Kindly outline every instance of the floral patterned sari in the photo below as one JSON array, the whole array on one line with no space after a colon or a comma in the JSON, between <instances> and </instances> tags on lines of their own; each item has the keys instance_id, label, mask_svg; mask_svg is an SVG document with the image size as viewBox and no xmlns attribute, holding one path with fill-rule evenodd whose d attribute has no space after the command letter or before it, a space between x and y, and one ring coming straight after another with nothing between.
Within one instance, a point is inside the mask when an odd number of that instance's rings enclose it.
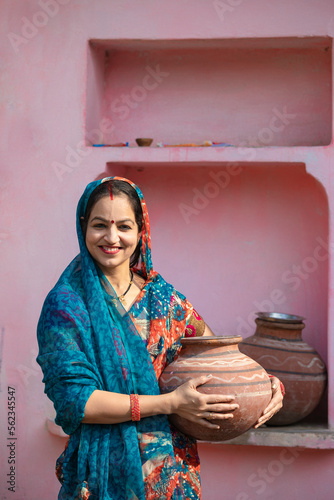
<instances>
[{"instance_id":1,"label":"floral patterned sari","mask_svg":"<svg viewBox=\"0 0 334 500\"><path fill-rule=\"evenodd\" d=\"M77 212L77 229L80 253L66 269L45 300L38 326L39 355L37 359L44 373L45 392L55 405L56 421L70 437L66 449L57 462L57 474L62 484L58 499L142 500L159 499L200 499L199 463L195 441L171 428L166 414L143 418L138 422L130 421L118 424L105 425L81 423L88 398L96 389L126 394L160 394L158 380L165 366L176 357L181 347L180 340L184 334L193 309L190 303L158 274L153 269L151 260L149 220L145 202L139 188L126 179L115 177L89 183L79 202ZM144 287L127 313L106 278L95 264L86 247L80 225L80 217L84 215L89 196L100 183L110 179L119 179L130 183L138 193L143 211L143 228L140 241L141 249L141 266L136 270L145 280Z\"/></svg>"}]
</instances>

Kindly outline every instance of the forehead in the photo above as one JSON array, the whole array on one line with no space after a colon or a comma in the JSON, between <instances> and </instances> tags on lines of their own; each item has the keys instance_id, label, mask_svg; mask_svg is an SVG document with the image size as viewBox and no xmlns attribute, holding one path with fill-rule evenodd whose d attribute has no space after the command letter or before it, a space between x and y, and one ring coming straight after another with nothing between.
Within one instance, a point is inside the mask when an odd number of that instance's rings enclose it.
<instances>
[{"instance_id":1,"label":"forehead","mask_svg":"<svg viewBox=\"0 0 334 500\"><path fill-rule=\"evenodd\" d=\"M125 215L134 219L135 219L134 211L130 202L126 195L115 195L112 200L109 196L105 196L98 200L95 204L92 209L90 218L91 218L97 215L103 216L103 215L107 216L111 213L117 214L119 216Z\"/></svg>"}]
</instances>

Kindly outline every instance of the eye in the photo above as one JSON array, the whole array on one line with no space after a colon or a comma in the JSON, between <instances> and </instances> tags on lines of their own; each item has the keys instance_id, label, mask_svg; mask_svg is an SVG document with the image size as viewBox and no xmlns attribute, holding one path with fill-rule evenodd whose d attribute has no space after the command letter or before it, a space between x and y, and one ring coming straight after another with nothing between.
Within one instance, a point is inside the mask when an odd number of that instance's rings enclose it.
<instances>
[{"instance_id":1,"label":"eye","mask_svg":"<svg viewBox=\"0 0 334 500\"><path fill-rule=\"evenodd\" d=\"M102 223L98 223L93 225L94 228L99 228L97 229L101 228L105 228L106 226L106 224Z\"/></svg>"},{"instance_id":2,"label":"eye","mask_svg":"<svg viewBox=\"0 0 334 500\"><path fill-rule=\"evenodd\" d=\"M123 231L131 230L132 229L129 225L125 224L120 224L122 225L118 226L119 229Z\"/></svg>"}]
</instances>

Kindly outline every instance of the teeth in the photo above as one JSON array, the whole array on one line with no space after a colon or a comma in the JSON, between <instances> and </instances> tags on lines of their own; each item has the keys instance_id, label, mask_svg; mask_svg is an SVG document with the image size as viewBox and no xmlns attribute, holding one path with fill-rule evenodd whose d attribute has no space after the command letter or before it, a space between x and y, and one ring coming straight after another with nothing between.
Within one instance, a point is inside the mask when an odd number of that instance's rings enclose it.
<instances>
[{"instance_id":1,"label":"teeth","mask_svg":"<svg viewBox=\"0 0 334 500\"><path fill-rule=\"evenodd\" d=\"M102 247L105 251L112 252L119 250L119 247L108 247L104 246Z\"/></svg>"}]
</instances>

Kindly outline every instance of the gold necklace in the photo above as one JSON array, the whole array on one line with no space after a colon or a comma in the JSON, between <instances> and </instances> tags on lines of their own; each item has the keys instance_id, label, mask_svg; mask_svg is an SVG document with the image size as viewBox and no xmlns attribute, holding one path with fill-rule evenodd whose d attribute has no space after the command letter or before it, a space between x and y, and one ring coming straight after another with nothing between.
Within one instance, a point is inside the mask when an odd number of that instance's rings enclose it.
<instances>
[{"instance_id":1,"label":"gold necklace","mask_svg":"<svg viewBox=\"0 0 334 500\"><path fill-rule=\"evenodd\" d=\"M131 276L129 284L125 292L116 298L111 299L116 303L118 298L124 306L125 303L125 298L124 298L126 294L127 294L130 289L132 284L133 284L133 273L130 269Z\"/></svg>"}]
</instances>

